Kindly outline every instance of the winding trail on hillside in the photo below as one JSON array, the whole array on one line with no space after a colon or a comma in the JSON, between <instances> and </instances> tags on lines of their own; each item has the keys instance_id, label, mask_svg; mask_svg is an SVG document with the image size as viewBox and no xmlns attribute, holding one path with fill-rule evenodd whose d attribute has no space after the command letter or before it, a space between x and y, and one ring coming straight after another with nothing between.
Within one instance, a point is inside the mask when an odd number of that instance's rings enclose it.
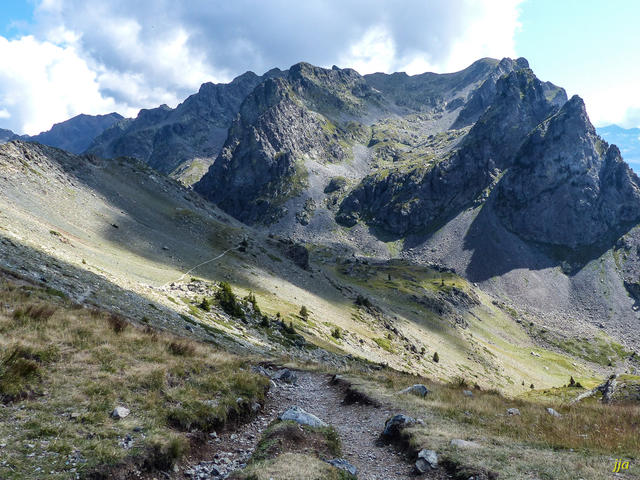
<instances>
[{"instance_id":1,"label":"winding trail on hillside","mask_svg":"<svg viewBox=\"0 0 640 480\"><path fill-rule=\"evenodd\" d=\"M181 277L174 281L170 281L164 284L161 288L165 288L172 283L177 283L181 281L188 275L195 270L200 267L217 260L223 257L224 255L233 250L239 250L241 247L233 247L235 248L230 248L226 250L217 256L201 263L193 267L185 272Z\"/></svg>"},{"instance_id":2,"label":"winding trail on hillside","mask_svg":"<svg viewBox=\"0 0 640 480\"><path fill-rule=\"evenodd\" d=\"M296 371L298 379L295 384L279 383L272 384L267 400L261 412L250 422L241 426L236 430L223 433L212 442L216 447L214 457L209 459L209 463L216 466L220 476L204 476L190 475L186 478L220 479L224 478L236 469L242 468L249 459L259 440L264 429L283 412L290 407L296 405L317 416L335 428L341 437L343 451L341 456L358 468L358 480L428 479L443 479L450 478L441 469L421 476L416 475L412 462L407 459L405 454L394 447L380 442L380 436L386 420L392 415L400 412L388 408L359 404L344 404L345 388L331 382L331 376L318 373ZM185 472L190 469L186 465Z\"/></svg>"}]
</instances>

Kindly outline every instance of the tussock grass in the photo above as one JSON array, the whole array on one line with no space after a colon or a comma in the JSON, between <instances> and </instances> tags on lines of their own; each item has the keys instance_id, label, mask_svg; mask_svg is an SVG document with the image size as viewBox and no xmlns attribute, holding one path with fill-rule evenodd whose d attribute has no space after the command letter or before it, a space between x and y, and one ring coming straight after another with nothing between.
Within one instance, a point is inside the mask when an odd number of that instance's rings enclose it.
<instances>
[{"instance_id":1,"label":"tussock grass","mask_svg":"<svg viewBox=\"0 0 640 480\"><path fill-rule=\"evenodd\" d=\"M6 443L0 464L0 479L69 478L73 467L81 474L125 461L135 461L150 467L165 469L188 450L189 442L186 433L193 430L210 431L249 414L251 402L263 400L268 384L266 379L249 371L249 358L241 358L214 348L145 327L136 326L123 317L95 310L78 308L63 297L49 295L45 290L0 280L0 395L6 407L0 409L0 443ZM114 420L109 414L120 404L132 412L126 419ZM133 439L133 448L126 450L120 443L129 434ZM72 458L80 458L74 467Z\"/></svg>"},{"instance_id":2,"label":"tussock grass","mask_svg":"<svg viewBox=\"0 0 640 480\"><path fill-rule=\"evenodd\" d=\"M351 475L327 464L322 459L341 457L341 443L339 435L333 427L316 428L308 426L303 426L291 421L275 421L265 429L247 468L231 477L236 480L301 479L354 480Z\"/></svg>"},{"instance_id":3,"label":"tussock grass","mask_svg":"<svg viewBox=\"0 0 640 480\"><path fill-rule=\"evenodd\" d=\"M511 479L529 478L530 472L537 472L537 478L572 479L578 478L595 479L606 478L613 466L612 458L631 459L632 465L640 460L640 407L637 403L605 405L593 400L569 406L565 400L579 394L581 389L569 388L571 395L539 394L532 398L508 398L495 391L483 391L472 388L461 376L449 385L385 369L374 374L349 376L357 390L382 403L390 404L424 421L424 425L418 425L408 431L406 441L415 451L425 448L434 449L454 464L494 470L500 474L500 478ZM424 399L409 395L398 395L399 390L416 383L424 383L431 391ZM454 437L478 442L481 446L472 450L459 450L449 444ZM552 407L561 414L561 418L552 417L545 408ZM507 408L519 408L520 415L507 415ZM463 395L462 389L471 389L474 394L470 397Z\"/></svg>"},{"instance_id":4,"label":"tussock grass","mask_svg":"<svg viewBox=\"0 0 640 480\"><path fill-rule=\"evenodd\" d=\"M289 480L293 479L300 480L350 480L353 478L347 473L336 468L313 456L297 453L285 453L273 459L248 466L243 473L233 477L236 480Z\"/></svg>"}]
</instances>

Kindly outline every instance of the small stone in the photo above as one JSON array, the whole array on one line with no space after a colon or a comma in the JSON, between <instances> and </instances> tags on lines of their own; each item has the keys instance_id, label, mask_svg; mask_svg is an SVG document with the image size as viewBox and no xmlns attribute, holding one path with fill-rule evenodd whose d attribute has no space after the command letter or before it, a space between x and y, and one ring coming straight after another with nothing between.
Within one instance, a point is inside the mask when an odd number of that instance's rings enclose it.
<instances>
[{"instance_id":1,"label":"small stone","mask_svg":"<svg viewBox=\"0 0 640 480\"><path fill-rule=\"evenodd\" d=\"M121 406L119 406L115 408L111 414L112 417L117 419L121 419L126 417L130 414L130 410L125 407Z\"/></svg>"},{"instance_id":2,"label":"small stone","mask_svg":"<svg viewBox=\"0 0 640 480\"><path fill-rule=\"evenodd\" d=\"M473 392L469 390L463 390L463 395L468 397L472 397L473 396Z\"/></svg>"},{"instance_id":3,"label":"small stone","mask_svg":"<svg viewBox=\"0 0 640 480\"><path fill-rule=\"evenodd\" d=\"M418 454L418 458L415 464L416 470L420 473L426 473L429 469L433 469L437 468L438 464L438 460L436 452L432 450L422 449Z\"/></svg>"},{"instance_id":4,"label":"small stone","mask_svg":"<svg viewBox=\"0 0 640 480\"><path fill-rule=\"evenodd\" d=\"M401 394L412 394L421 397L425 397L429 392L429 391L425 385L421 384L415 384L411 386L404 389L399 392Z\"/></svg>"},{"instance_id":5,"label":"small stone","mask_svg":"<svg viewBox=\"0 0 640 480\"><path fill-rule=\"evenodd\" d=\"M326 427L329 425L314 415L306 412L301 408L297 406L293 406L285 411L279 418L280 420L285 421L289 420L298 423L302 425L307 425L313 427Z\"/></svg>"},{"instance_id":6,"label":"small stone","mask_svg":"<svg viewBox=\"0 0 640 480\"><path fill-rule=\"evenodd\" d=\"M465 449L470 448L477 448L481 446L476 442L472 441L468 441L460 439L452 439L450 443L451 445L456 447Z\"/></svg>"},{"instance_id":7,"label":"small stone","mask_svg":"<svg viewBox=\"0 0 640 480\"><path fill-rule=\"evenodd\" d=\"M358 471L357 468L346 460L341 458L329 460L325 461L335 467L341 470L345 471L354 476L356 476Z\"/></svg>"},{"instance_id":8,"label":"small stone","mask_svg":"<svg viewBox=\"0 0 640 480\"><path fill-rule=\"evenodd\" d=\"M549 415L551 415L555 417L561 417L562 415L552 408L550 407L546 408L546 410Z\"/></svg>"},{"instance_id":9,"label":"small stone","mask_svg":"<svg viewBox=\"0 0 640 480\"><path fill-rule=\"evenodd\" d=\"M519 409L515 408L510 408L507 410L507 414L513 416L519 416L520 414L520 413Z\"/></svg>"}]
</instances>

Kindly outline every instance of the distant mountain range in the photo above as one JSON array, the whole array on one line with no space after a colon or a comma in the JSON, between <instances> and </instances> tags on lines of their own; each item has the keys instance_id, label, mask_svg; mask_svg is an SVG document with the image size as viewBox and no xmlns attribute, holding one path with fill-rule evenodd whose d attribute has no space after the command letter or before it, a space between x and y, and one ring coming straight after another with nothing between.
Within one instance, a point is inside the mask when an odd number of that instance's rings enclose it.
<instances>
[{"instance_id":1,"label":"distant mountain range","mask_svg":"<svg viewBox=\"0 0 640 480\"><path fill-rule=\"evenodd\" d=\"M626 129L617 125L609 125L609 126L597 128L597 132L608 142L618 146L623 157L636 172L640 172L640 128L632 128Z\"/></svg>"},{"instance_id":2,"label":"distant mountain range","mask_svg":"<svg viewBox=\"0 0 640 480\"><path fill-rule=\"evenodd\" d=\"M10 130L4 129L0 129L0 143L18 139L37 142L46 145L62 149L72 153L82 153L88 148L92 141L106 129L110 127L115 123L125 118L116 112L103 115L89 115L81 114L63 122L55 124L50 130L33 136L16 134Z\"/></svg>"}]
</instances>

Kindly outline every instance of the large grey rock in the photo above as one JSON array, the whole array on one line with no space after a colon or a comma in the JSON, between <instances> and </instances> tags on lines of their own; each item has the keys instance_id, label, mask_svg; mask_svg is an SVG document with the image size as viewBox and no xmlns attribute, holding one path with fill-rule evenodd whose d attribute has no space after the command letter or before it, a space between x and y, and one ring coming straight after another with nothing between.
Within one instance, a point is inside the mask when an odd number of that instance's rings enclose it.
<instances>
[{"instance_id":1,"label":"large grey rock","mask_svg":"<svg viewBox=\"0 0 640 480\"><path fill-rule=\"evenodd\" d=\"M547 407L546 410L547 413L552 416L557 417L561 417L562 415L554 409L550 407Z\"/></svg>"},{"instance_id":2,"label":"large grey rock","mask_svg":"<svg viewBox=\"0 0 640 480\"><path fill-rule=\"evenodd\" d=\"M518 408L511 408L507 409L507 414L511 416L519 416L520 414L520 412Z\"/></svg>"},{"instance_id":3,"label":"large grey rock","mask_svg":"<svg viewBox=\"0 0 640 480\"><path fill-rule=\"evenodd\" d=\"M293 384L297 382L297 376L294 372L286 368L284 368L277 371L270 377L274 380Z\"/></svg>"},{"instance_id":4,"label":"large grey rock","mask_svg":"<svg viewBox=\"0 0 640 480\"><path fill-rule=\"evenodd\" d=\"M425 473L431 469L437 468L438 464L438 460L437 453L432 450L423 449L418 453L418 457L415 463L416 470L420 473Z\"/></svg>"},{"instance_id":5,"label":"large grey rock","mask_svg":"<svg viewBox=\"0 0 640 480\"><path fill-rule=\"evenodd\" d=\"M425 397L429 392L429 391L425 385L421 384L415 384L411 386L404 389L399 392L401 394L412 394L421 397Z\"/></svg>"},{"instance_id":6,"label":"large grey rock","mask_svg":"<svg viewBox=\"0 0 640 480\"><path fill-rule=\"evenodd\" d=\"M302 425L307 425L313 427L326 427L329 425L314 415L306 412L301 408L297 406L293 406L280 415L279 419L285 421L293 421Z\"/></svg>"},{"instance_id":7,"label":"large grey rock","mask_svg":"<svg viewBox=\"0 0 640 480\"><path fill-rule=\"evenodd\" d=\"M356 467L346 460L341 458L336 459L328 460L326 462L337 468L345 471L354 476L356 476L358 471Z\"/></svg>"},{"instance_id":8,"label":"large grey rock","mask_svg":"<svg viewBox=\"0 0 640 480\"><path fill-rule=\"evenodd\" d=\"M397 437L400 433L402 429L413 425L416 423L414 418L408 416L403 414L399 414L392 417L386 421L382 435L390 439Z\"/></svg>"}]
</instances>

